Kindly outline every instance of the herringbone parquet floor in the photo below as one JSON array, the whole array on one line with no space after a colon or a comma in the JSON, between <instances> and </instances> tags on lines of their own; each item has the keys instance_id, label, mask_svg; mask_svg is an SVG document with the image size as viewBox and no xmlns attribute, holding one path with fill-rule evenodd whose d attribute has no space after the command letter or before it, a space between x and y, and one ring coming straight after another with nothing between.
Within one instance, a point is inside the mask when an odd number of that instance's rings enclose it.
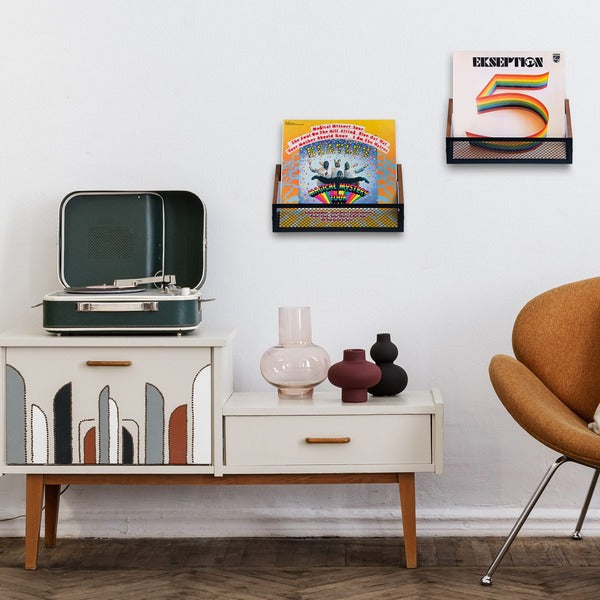
<instances>
[{"instance_id":1,"label":"herringbone parquet floor","mask_svg":"<svg viewBox=\"0 0 600 600\"><path fill-rule=\"evenodd\" d=\"M524 600L543 598L584 600L600 598L600 538L586 538L579 542L564 538L519 538L496 572L492 587L484 587L478 582L503 540L497 538L419 538L419 569L409 570L400 567L398 558L403 558L402 540L389 538L309 538L145 540L60 539L55 549L41 548L37 572L23 569L24 539L0 538L0 600L170 600L191 599L262 600L447 600L496 599Z\"/></svg>"}]
</instances>

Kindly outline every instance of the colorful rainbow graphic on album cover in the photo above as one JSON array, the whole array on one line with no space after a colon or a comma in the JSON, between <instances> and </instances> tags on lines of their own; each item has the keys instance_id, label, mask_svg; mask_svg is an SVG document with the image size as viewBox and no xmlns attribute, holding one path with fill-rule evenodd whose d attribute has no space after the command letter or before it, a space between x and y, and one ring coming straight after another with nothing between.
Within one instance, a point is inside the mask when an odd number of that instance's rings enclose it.
<instances>
[{"instance_id":1,"label":"colorful rainbow graphic on album cover","mask_svg":"<svg viewBox=\"0 0 600 600\"><path fill-rule=\"evenodd\" d=\"M282 167L280 200L281 204L345 205L397 203L396 177L395 120L343 120L333 119L328 120L286 120L283 124Z\"/></svg>"},{"instance_id":2,"label":"colorful rainbow graphic on album cover","mask_svg":"<svg viewBox=\"0 0 600 600\"><path fill-rule=\"evenodd\" d=\"M547 138L564 138L566 133L564 59L562 52L455 52L453 60L453 137L469 137L473 144L489 149L501 151L527 150L535 147ZM517 138L517 140L493 141L486 138Z\"/></svg>"}]
</instances>

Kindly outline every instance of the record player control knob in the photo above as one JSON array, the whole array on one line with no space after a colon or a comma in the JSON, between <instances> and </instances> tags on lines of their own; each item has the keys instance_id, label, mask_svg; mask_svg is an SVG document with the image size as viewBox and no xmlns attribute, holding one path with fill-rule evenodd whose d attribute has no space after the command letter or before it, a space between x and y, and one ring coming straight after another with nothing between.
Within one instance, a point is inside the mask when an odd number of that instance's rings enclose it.
<instances>
[{"instance_id":1,"label":"record player control knob","mask_svg":"<svg viewBox=\"0 0 600 600\"><path fill-rule=\"evenodd\" d=\"M190 288L188 287L183 287L181 288L180 289L179 294L185 296L190 295Z\"/></svg>"}]
</instances>

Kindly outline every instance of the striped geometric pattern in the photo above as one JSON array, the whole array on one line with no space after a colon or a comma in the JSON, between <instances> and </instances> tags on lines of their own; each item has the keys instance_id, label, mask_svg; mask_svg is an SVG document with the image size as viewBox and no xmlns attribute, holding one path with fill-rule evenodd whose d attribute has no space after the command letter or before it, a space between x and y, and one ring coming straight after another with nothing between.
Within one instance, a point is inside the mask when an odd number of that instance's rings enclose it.
<instances>
[{"instance_id":1,"label":"striped geometric pattern","mask_svg":"<svg viewBox=\"0 0 600 600\"><path fill-rule=\"evenodd\" d=\"M395 538L255 538L171 540L59 540L55 549L41 548L38 571L24 571L23 566L23 539L0 539L0 599L118 600L147 600L180 598L258 600L280 599L299 600L385 600L412 599L442 600L558 598L597 599L600 588L600 537L574 541L567 538L524 538L517 539L497 571L491 588L482 587L478 582L503 540L495 538L419 538L419 568L408 570L398 566L403 550L402 540Z\"/></svg>"},{"instance_id":2,"label":"striped geometric pattern","mask_svg":"<svg viewBox=\"0 0 600 600\"><path fill-rule=\"evenodd\" d=\"M39 464L67 465L72 464L130 465L135 464L209 464L211 459L211 402L212 372L210 364L201 365L208 360L208 354L198 363L194 354L181 356L170 366L169 377L162 381L160 389L151 383L143 381L164 363L156 352L144 358L148 363L137 376L106 381L100 372L82 375L76 370L77 358L64 358L68 365L46 373L44 378L35 377L44 361L35 353L23 355L14 357L19 369L6 364L6 461L12 465ZM86 361L94 366L106 365L112 361ZM172 427L167 431L166 424L170 418Z\"/></svg>"}]
</instances>

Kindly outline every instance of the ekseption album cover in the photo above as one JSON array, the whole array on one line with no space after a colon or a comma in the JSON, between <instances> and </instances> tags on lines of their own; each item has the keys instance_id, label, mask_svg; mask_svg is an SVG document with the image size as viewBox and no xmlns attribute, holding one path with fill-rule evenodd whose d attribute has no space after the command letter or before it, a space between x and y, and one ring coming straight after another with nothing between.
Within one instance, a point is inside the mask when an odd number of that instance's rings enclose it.
<instances>
[{"instance_id":1,"label":"ekseption album cover","mask_svg":"<svg viewBox=\"0 0 600 600\"><path fill-rule=\"evenodd\" d=\"M453 56L453 137L467 137L475 139L483 137L504 137L527 138L540 141L546 138L563 138L566 133L564 56L562 52L538 51L515 52L503 51L456 51Z\"/></svg>"}]
</instances>

